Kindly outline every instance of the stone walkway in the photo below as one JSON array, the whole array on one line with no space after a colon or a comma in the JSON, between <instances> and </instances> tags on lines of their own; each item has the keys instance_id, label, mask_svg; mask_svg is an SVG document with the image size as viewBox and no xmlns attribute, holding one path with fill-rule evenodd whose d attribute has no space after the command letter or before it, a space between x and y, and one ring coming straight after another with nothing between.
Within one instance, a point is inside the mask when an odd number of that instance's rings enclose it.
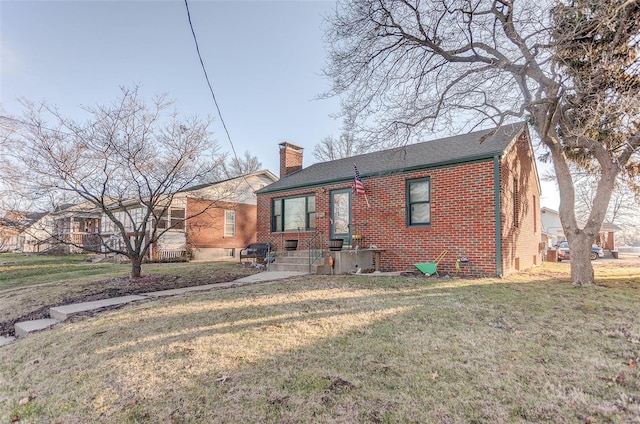
<instances>
[{"instance_id":1,"label":"stone walkway","mask_svg":"<svg viewBox=\"0 0 640 424\"><path fill-rule=\"evenodd\" d=\"M237 287L242 285L259 283L284 279L305 274L301 272L275 271L266 271L225 283L212 284L145 293L144 294L119 297L53 307L49 311L50 318L20 322L15 324L15 333L17 338L24 337L33 332L47 329L63 321L76 314L108 307L125 305L126 304L137 301L210 290ZM0 347L13 342L16 338L0 336Z\"/></svg>"}]
</instances>

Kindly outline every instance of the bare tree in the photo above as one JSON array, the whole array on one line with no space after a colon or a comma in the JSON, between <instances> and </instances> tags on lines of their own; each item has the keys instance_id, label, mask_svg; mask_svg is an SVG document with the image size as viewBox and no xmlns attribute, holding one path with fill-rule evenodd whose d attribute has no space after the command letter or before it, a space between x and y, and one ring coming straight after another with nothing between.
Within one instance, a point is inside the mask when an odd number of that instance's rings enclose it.
<instances>
[{"instance_id":1,"label":"bare tree","mask_svg":"<svg viewBox=\"0 0 640 424\"><path fill-rule=\"evenodd\" d=\"M638 194L633 191L626 182L618 181L612 194L606 214L605 221L617 224L625 227L635 225L640 221L640 204ZM576 215L579 220L586 220L590 216L598 182L592 175L585 175L583 178L575 182L576 200Z\"/></svg>"},{"instance_id":2,"label":"bare tree","mask_svg":"<svg viewBox=\"0 0 640 424\"><path fill-rule=\"evenodd\" d=\"M18 239L23 231L32 223L34 217L39 215L32 210L37 206L28 196L24 196L23 190L21 190L20 181L18 177L22 174L18 169L11 138L16 134L17 122L0 115L0 234L0 252L11 251L19 247Z\"/></svg>"},{"instance_id":3,"label":"bare tree","mask_svg":"<svg viewBox=\"0 0 640 424\"><path fill-rule=\"evenodd\" d=\"M468 0L342 0L329 20L327 36L330 47L330 62L324 73L334 82L331 94L343 95L343 112L348 123L375 143L405 143L416 139L426 132L453 125L462 120L475 123L471 127L487 124L498 125L516 118L526 118L535 130L554 165L561 199L559 214L572 251L571 278L575 286L588 286L594 283L593 269L589 259L589 250L604 219L616 179L621 174L637 175L639 171L640 113L638 43L640 39L640 6L637 1L579 0L525 2L513 0L476 1ZM582 229L578 226L574 208L575 192L570 167L571 162L599 177L590 215Z\"/></svg>"},{"instance_id":4,"label":"bare tree","mask_svg":"<svg viewBox=\"0 0 640 424\"><path fill-rule=\"evenodd\" d=\"M16 185L15 178L15 159L12 154L12 138L16 131L16 122L3 116L0 116L0 208L0 216L5 216L8 212L16 210L21 210L17 197L13 194Z\"/></svg>"},{"instance_id":5,"label":"bare tree","mask_svg":"<svg viewBox=\"0 0 640 424\"><path fill-rule=\"evenodd\" d=\"M234 177L251 174L260 170L262 166L262 164L257 157L252 155L249 151L245 151L242 157L232 157L226 167L226 172L228 177Z\"/></svg>"},{"instance_id":6,"label":"bare tree","mask_svg":"<svg viewBox=\"0 0 640 424\"><path fill-rule=\"evenodd\" d=\"M343 131L337 139L331 135L324 137L319 143L314 146L313 156L320 161L329 161L353 156L367 152L366 146L356 138L352 132L347 131Z\"/></svg>"},{"instance_id":7,"label":"bare tree","mask_svg":"<svg viewBox=\"0 0 640 424\"><path fill-rule=\"evenodd\" d=\"M0 152L3 152L0 156L0 199L5 192L8 182L7 178L10 165L9 156L6 152L10 152L10 138L13 133L15 133L14 122L10 120L0 117Z\"/></svg>"},{"instance_id":8,"label":"bare tree","mask_svg":"<svg viewBox=\"0 0 640 424\"><path fill-rule=\"evenodd\" d=\"M181 119L177 113L168 111L173 103L164 96L157 96L150 106L141 97L138 87L121 89L121 95L113 105L85 107L88 118L84 123L63 116L55 107L24 101L25 111L24 117L13 121L19 123L18 130L13 137L13 147L21 173L18 181L31 194L37 196L47 192L59 193L59 197L70 196L77 201L88 202L111 221L120 239L120 243L113 244L101 239L101 250L123 255L130 259L132 266L132 277L140 277L142 263L149 250L164 232L182 223L187 217L167 223L166 217L174 199L183 190L198 182L222 165L217 145L210 140L209 122L196 117Z\"/></svg>"},{"instance_id":9,"label":"bare tree","mask_svg":"<svg viewBox=\"0 0 640 424\"><path fill-rule=\"evenodd\" d=\"M14 236L16 236L19 230L16 225L14 221L5 213L0 215L0 253L10 251L12 247L11 242Z\"/></svg>"}]
</instances>

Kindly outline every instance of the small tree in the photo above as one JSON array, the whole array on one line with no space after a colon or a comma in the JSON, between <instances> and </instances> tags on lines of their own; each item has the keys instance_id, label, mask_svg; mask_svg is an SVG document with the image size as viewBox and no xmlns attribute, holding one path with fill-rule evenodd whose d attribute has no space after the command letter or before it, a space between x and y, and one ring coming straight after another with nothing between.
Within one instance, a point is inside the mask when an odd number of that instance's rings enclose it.
<instances>
[{"instance_id":1,"label":"small tree","mask_svg":"<svg viewBox=\"0 0 640 424\"><path fill-rule=\"evenodd\" d=\"M121 95L113 105L86 107L88 118L84 123L63 116L58 110L43 103L37 105L24 100L25 110L24 117L17 121L19 128L12 138L13 147L21 173L20 183L33 196L46 192L70 195L76 199L91 204L112 222L121 241L114 245L102 240L100 249L126 256L132 263L131 277L140 277L142 263L149 250L162 234L190 217L184 216L168 225L163 220L174 199L180 192L205 178L223 165L216 144L210 140L209 122L193 117L182 119L177 113L168 111L173 103L164 96L157 96L150 106L141 99L138 87L121 89ZM218 199L210 199L212 208Z\"/></svg>"},{"instance_id":2,"label":"small tree","mask_svg":"<svg viewBox=\"0 0 640 424\"><path fill-rule=\"evenodd\" d=\"M518 117L529 120L553 163L561 198L559 213L572 252L571 275L573 285L588 286L594 283L593 267L589 260L590 247L601 227L617 177L623 173L635 178L640 172L640 63L638 55L640 36L640 6L637 1L577 0L530 2L510 0L480 1L456 0L339 0L335 14L329 18L327 37L330 47L330 60L325 72L334 84L332 94L343 95L343 112L349 125L360 130L373 143L406 143L439 126L449 126L459 121L498 125ZM579 228L575 214L575 193L570 167L571 163L598 177L598 184L589 216L584 227Z\"/></svg>"}]
</instances>

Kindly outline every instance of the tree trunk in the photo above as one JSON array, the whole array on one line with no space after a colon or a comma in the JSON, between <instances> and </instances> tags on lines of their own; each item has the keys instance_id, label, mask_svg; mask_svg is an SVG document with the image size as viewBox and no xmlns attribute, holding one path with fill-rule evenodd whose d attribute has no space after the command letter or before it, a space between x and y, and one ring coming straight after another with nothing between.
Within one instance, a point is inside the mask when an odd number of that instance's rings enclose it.
<instances>
[{"instance_id":1,"label":"tree trunk","mask_svg":"<svg viewBox=\"0 0 640 424\"><path fill-rule=\"evenodd\" d=\"M598 184L590 215L583 229L579 227L575 214L575 192L573 179L568 161L557 138L547 136L541 138L550 150L556 175L560 197L559 214L565 236L569 244L571 263L571 276L572 284L577 287L585 287L592 286L595 281L593 268L590 258L591 247L603 223L619 169L612 166L606 167L601 164L602 174ZM545 134L545 127L537 123L536 129L539 134Z\"/></svg>"},{"instance_id":2,"label":"tree trunk","mask_svg":"<svg viewBox=\"0 0 640 424\"><path fill-rule=\"evenodd\" d=\"M571 266L571 280L573 285L577 287L588 287L594 285L594 272L590 257L591 248L593 239L583 232L568 238L570 252Z\"/></svg>"},{"instance_id":3,"label":"tree trunk","mask_svg":"<svg viewBox=\"0 0 640 424\"><path fill-rule=\"evenodd\" d=\"M132 279L139 278L141 277L142 261L143 257L136 257L134 258L130 258L131 262L132 269L131 272L131 277Z\"/></svg>"},{"instance_id":4,"label":"tree trunk","mask_svg":"<svg viewBox=\"0 0 640 424\"><path fill-rule=\"evenodd\" d=\"M617 172L615 169L602 167L602 175L598 183L590 214L585 224L581 230L577 225L575 219L567 219L570 224L566 226L562 217L569 213L567 210L562 210L563 207L561 203L561 213L560 215L566 236L569 243L571 262L571 277L573 285L577 287L585 287L592 286L595 282L593 267L590 258L591 248L596 236L602 227L611 196L614 188ZM572 208L570 212L575 217L575 205L571 205Z\"/></svg>"}]
</instances>

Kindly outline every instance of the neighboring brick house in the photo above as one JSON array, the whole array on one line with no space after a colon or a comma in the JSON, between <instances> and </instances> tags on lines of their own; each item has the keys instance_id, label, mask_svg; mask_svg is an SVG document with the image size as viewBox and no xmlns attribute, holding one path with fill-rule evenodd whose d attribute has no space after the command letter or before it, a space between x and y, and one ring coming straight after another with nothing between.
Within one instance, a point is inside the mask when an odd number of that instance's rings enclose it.
<instances>
[{"instance_id":1,"label":"neighboring brick house","mask_svg":"<svg viewBox=\"0 0 640 424\"><path fill-rule=\"evenodd\" d=\"M540 263L539 243L541 235L539 210L540 188L533 150L527 125L520 123L503 126L494 131L486 130L312 165L302 170L302 149L289 143L280 144L280 180L258 191L258 241L267 241L292 238L298 239L298 249L304 250L308 240L320 231L325 240L341 237L348 248L356 234L362 236L363 248L374 246L383 250L380 264L382 271L400 271L413 269L413 263L434 261L442 252L448 251L438 265L438 271L471 275L493 275L504 276ZM354 162L358 167L367 197L353 193Z\"/></svg>"},{"instance_id":2,"label":"neighboring brick house","mask_svg":"<svg viewBox=\"0 0 640 424\"><path fill-rule=\"evenodd\" d=\"M171 203L158 224L158 229L164 232L153 246L148 255L153 259L170 259L188 256L196 260L227 259L238 257L240 250L256 240L256 198L255 191L277 181L277 177L267 170L210 184L205 184L188 188L173 195ZM134 225L129 216L137 222L143 218L145 210L136 199L113 208L117 219L124 223L128 231L133 231ZM105 213L102 218L101 234L105 243L118 250L122 242L120 234Z\"/></svg>"},{"instance_id":3,"label":"neighboring brick house","mask_svg":"<svg viewBox=\"0 0 640 424\"><path fill-rule=\"evenodd\" d=\"M251 243L256 242L256 235L257 203L255 191L279 180L273 173L264 170L246 176L233 179L202 190L191 190L187 198L187 214L193 217L187 220L186 231L186 240L193 259L205 259L238 258L241 250ZM209 202L205 198L218 198L214 207L209 207Z\"/></svg>"}]
</instances>

